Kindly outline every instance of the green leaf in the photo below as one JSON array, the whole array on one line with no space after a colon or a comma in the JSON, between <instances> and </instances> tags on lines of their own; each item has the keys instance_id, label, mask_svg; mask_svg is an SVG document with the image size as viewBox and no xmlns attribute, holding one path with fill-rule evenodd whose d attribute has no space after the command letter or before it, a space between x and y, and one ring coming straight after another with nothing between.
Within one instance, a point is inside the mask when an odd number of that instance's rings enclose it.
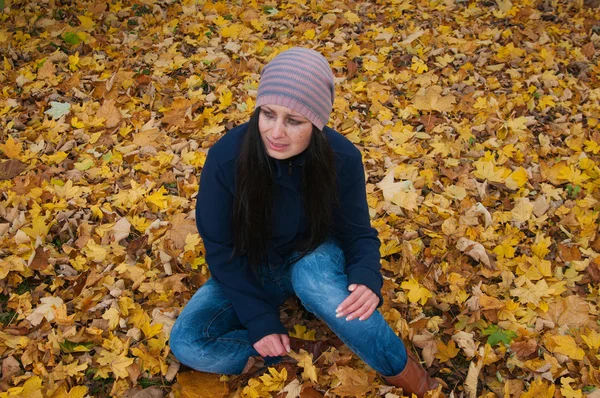
<instances>
[{"instance_id":1,"label":"green leaf","mask_svg":"<svg viewBox=\"0 0 600 398\"><path fill-rule=\"evenodd\" d=\"M482 334L488 336L487 343L492 347L496 345L500 342L502 342L508 346L511 342L517 335L514 331L506 330L500 328L496 325L490 325L488 328L482 331Z\"/></svg>"},{"instance_id":2,"label":"green leaf","mask_svg":"<svg viewBox=\"0 0 600 398\"><path fill-rule=\"evenodd\" d=\"M59 343L61 350L65 353L81 352L85 352L90 351L94 344L90 342L88 343L76 343L65 339L63 342Z\"/></svg>"},{"instance_id":3,"label":"green leaf","mask_svg":"<svg viewBox=\"0 0 600 398\"><path fill-rule=\"evenodd\" d=\"M72 32L68 32L64 34L62 38L65 42L66 43L70 45L74 45L79 44L81 40L80 39L77 35L77 34Z\"/></svg>"},{"instance_id":4,"label":"green leaf","mask_svg":"<svg viewBox=\"0 0 600 398\"><path fill-rule=\"evenodd\" d=\"M263 12L272 16L278 14L279 11L274 7L272 6L267 5L263 6Z\"/></svg>"},{"instance_id":5,"label":"green leaf","mask_svg":"<svg viewBox=\"0 0 600 398\"><path fill-rule=\"evenodd\" d=\"M51 108L45 111L44 113L49 115L50 116L55 120L69 113L70 111L71 104L69 103L64 103L53 101L50 102Z\"/></svg>"}]
</instances>

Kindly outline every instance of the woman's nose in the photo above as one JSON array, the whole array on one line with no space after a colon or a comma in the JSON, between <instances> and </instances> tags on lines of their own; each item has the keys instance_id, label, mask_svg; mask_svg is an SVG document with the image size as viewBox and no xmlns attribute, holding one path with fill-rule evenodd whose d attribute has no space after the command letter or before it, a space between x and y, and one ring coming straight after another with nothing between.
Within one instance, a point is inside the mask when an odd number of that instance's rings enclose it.
<instances>
[{"instance_id":1,"label":"woman's nose","mask_svg":"<svg viewBox=\"0 0 600 398\"><path fill-rule=\"evenodd\" d=\"M278 120L279 121L276 121L274 127L273 125L273 130L271 136L274 138L280 138L285 136L285 128L282 123Z\"/></svg>"}]
</instances>

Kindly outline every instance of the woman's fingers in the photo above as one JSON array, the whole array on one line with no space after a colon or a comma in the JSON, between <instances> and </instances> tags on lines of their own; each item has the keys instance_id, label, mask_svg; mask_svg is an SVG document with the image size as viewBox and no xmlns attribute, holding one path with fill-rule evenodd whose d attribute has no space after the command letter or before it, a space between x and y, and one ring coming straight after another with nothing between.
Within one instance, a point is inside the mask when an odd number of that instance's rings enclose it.
<instances>
[{"instance_id":1,"label":"woman's fingers","mask_svg":"<svg viewBox=\"0 0 600 398\"><path fill-rule=\"evenodd\" d=\"M355 301L359 299L363 292L364 292L365 288L370 291L371 290L364 285L359 285L353 284L347 287L352 292L335 310L338 314L338 318L348 313L347 308L352 305Z\"/></svg>"},{"instance_id":2,"label":"woman's fingers","mask_svg":"<svg viewBox=\"0 0 600 398\"><path fill-rule=\"evenodd\" d=\"M290 344L290 340L288 335L283 334L279 336L281 336L281 340L284 347L286 351L285 355L287 355L291 350Z\"/></svg>"},{"instance_id":3,"label":"woman's fingers","mask_svg":"<svg viewBox=\"0 0 600 398\"><path fill-rule=\"evenodd\" d=\"M361 321L363 321L369 318L377 307L377 303L374 303L370 301L368 301L356 311L350 315L354 319L358 319Z\"/></svg>"},{"instance_id":4,"label":"woman's fingers","mask_svg":"<svg viewBox=\"0 0 600 398\"><path fill-rule=\"evenodd\" d=\"M274 335L272 342L274 356L282 356L287 354L287 353L282 343L280 335Z\"/></svg>"},{"instance_id":5,"label":"woman's fingers","mask_svg":"<svg viewBox=\"0 0 600 398\"><path fill-rule=\"evenodd\" d=\"M336 310L336 317L341 317L350 314L346 319L348 321L359 317L352 313L363 306L367 301L374 301L377 297L369 288L364 285L358 285L352 290L354 290L338 307Z\"/></svg>"},{"instance_id":6,"label":"woman's fingers","mask_svg":"<svg viewBox=\"0 0 600 398\"><path fill-rule=\"evenodd\" d=\"M264 337L256 343L255 342L254 347L259 354L263 357L270 356L284 356L288 354L290 350L290 346L289 337L284 334L272 334Z\"/></svg>"},{"instance_id":7,"label":"woman's fingers","mask_svg":"<svg viewBox=\"0 0 600 398\"><path fill-rule=\"evenodd\" d=\"M272 334L264 337L252 346L256 349L256 350L262 357L271 356L279 356L286 355L288 351L286 349L289 345L289 339L287 335L279 334ZM288 340L284 340L285 337Z\"/></svg>"},{"instance_id":8,"label":"woman's fingers","mask_svg":"<svg viewBox=\"0 0 600 398\"><path fill-rule=\"evenodd\" d=\"M370 294L362 294L355 302L346 308L342 313L337 314L342 316L346 314L349 314L346 319L347 320L351 320L357 318L354 313L355 312L361 308L364 304L368 302L370 298Z\"/></svg>"}]
</instances>

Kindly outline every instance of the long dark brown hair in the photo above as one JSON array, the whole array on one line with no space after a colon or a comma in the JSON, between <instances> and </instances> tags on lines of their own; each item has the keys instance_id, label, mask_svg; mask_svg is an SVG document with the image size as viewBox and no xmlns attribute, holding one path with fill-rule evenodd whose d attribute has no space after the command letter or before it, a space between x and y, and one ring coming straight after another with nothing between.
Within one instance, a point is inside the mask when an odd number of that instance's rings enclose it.
<instances>
[{"instance_id":1,"label":"long dark brown hair","mask_svg":"<svg viewBox=\"0 0 600 398\"><path fill-rule=\"evenodd\" d=\"M272 223L273 199L275 191L273 164L264 147L258 125L260 108L257 108L249 121L248 129L244 138L237 164L236 189L233 208L234 253L247 255L252 269L255 273L259 272L260 265L267 260L267 244L272 232ZM313 126L310 142L305 152L302 180L302 204L308 217L309 231L307 239L299 243L298 251L303 255L317 248L331 234L332 212L337 202L335 155L324 133Z\"/></svg>"}]
</instances>

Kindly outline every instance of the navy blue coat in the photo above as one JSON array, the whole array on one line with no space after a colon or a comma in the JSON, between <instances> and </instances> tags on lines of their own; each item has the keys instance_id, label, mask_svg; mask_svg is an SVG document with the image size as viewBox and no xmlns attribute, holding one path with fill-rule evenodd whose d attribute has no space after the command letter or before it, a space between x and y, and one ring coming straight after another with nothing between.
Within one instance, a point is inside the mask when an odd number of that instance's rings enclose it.
<instances>
[{"instance_id":1,"label":"navy blue coat","mask_svg":"<svg viewBox=\"0 0 600 398\"><path fill-rule=\"evenodd\" d=\"M251 270L246 255L232 257L233 249L232 213L235 190L236 164L243 139L248 127L247 122L229 131L210 149L200 177L200 185L196 206L196 222L206 250L206 260L211 274L224 290L241 322L249 332L249 340L252 345L268 334L288 334L279 319L279 310L265 294L260 283ZM346 138L331 128L325 127L324 132L335 154L339 204L333 214L333 238L338 241L345 254L348 284L364 284L380 297L380 306L383 301L381 295L382 281L379 249L380 243L375 229L371 227L366 196L364 170L360 151ZM280 266L296 247L296 243L308 233L307 219L301 200L302 155L291 161L291 174L289 160L275 160L275 182L280 188L274 199L272 236L268 244L268 262Z\"/></svg>"}]
</instances>

